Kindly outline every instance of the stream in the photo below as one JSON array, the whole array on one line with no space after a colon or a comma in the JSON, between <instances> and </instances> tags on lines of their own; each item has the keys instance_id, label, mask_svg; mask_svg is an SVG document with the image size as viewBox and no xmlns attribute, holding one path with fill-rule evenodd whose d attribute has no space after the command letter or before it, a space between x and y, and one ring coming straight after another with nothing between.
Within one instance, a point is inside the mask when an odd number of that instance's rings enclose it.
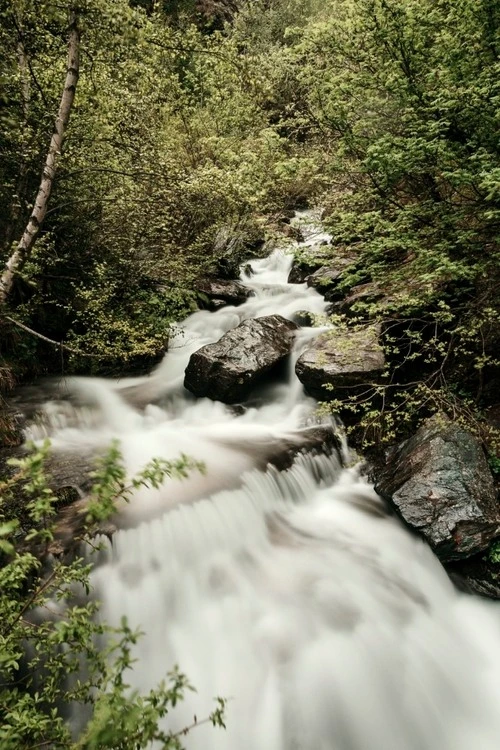
<instances>
[{"instance_id":1,"label":"stream","mask_svg":"<svg viewBox=\"0 0 500 750\"><path fill-rule=\"evenodd\" d=\"M120 507L117 532L101 552L91 578L104 620L117 625L125 614L131 627L145 631L134 652L137 661L130 679L133 687L147 692L177 664L196 688L168 718L168 727L177 731L212 712L216 695L228 698L226 731L200 724L184 739L188 750L497 750L500 743L500 616L498 605L457 593L434 554L390 513L364 476L345 443L340 453L299 452L291 466L281 471L269 464L270 457L290 446L301 446L307 429L322 422L331 426L331 417L318 417L316 401L306 396L294 372L294 362L306 345L322 328L301 328L290 364L280 378L257 389L240 409L192 396L183 387L184 371L191 353L247 319L276 314L292 319L302 310L321 315L327 306L320 294L303 284L287 284L292 258L289 249L277 249L268 257L251 261L252 274L242 271L241 281L255 293L242 306L196 312L180 325L161 364L147 377L112 381L95 378L69 378L63 383L72 400L52 397L44 404L44 419L29 429L28 438L50 437L55 450L100 453L116 437L131 475L153 457L174 458L183 453L206 464L205 474L193 470L185 481L167 480L159 490L142 489ZM329 239L320 230L308 224L304 246Z\"/></svg>"}]
</instances>

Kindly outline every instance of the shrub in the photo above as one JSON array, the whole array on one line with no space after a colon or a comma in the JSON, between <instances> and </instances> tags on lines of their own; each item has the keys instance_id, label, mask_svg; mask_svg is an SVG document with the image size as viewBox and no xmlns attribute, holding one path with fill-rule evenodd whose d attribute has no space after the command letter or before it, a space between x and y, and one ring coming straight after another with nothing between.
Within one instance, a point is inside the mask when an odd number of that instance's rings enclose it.
<instances>
[{"instance_id":1,"label":"shrub","mask_svg":"<svg viewBox=\"0 0 500 750\"><path fill-rule=\"evenodd\" d=\"M75 596L75 589L89 594L92 564L77 556L60 555L50 558L57 535L56 500L43 467L50 446L46 443L21 459L12 460L16 473L0 483L0 697L0 745L3 750L25 750L46 747L68 750L139 750L155 740L165 749L180 749L184 732L173 734L160 728L159 723L192 688L184 675L175 668L159 686L144 696L130 690L126 677L133 664L131 649L141 633L132 631L124 620L118 630L96 621L99 602ZM154 460L128 483L118 448L115 444L101 460L95 472L92 494L86 507L81 542L88 541L113 512L118 498L128 498L133 490L142 485L157 487L165 476L185 477L190 470L203 468L184 456L175 461ZM74 739L67 718L70 711L89 711L90 718L82 734ZM213 713L207 719L217 726L224 726L224 700L218 699Z\"/></svg>"}]
</instances>

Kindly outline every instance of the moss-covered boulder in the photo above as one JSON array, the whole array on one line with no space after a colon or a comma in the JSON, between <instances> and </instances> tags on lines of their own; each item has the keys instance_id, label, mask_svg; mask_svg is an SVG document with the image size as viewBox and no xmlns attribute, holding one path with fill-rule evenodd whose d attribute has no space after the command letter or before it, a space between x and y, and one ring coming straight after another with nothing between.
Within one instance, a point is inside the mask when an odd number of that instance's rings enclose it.
<instances>
[{"instance_id":1,"label":"moss-covered boulder","mask_svg":"<svg viewBox=\"0 0 500 750\"><path fill-rule=\"evenodd\" d=\"M368 326L362 326L340 331L332 330L317 337L311 345L299 358L296 364L296 373L308 393L317 398L324 399L333 396L337 397L348 396L353 393L351 388L376 381L380 378L385 368L385 356L380 341L380 326L375 324Z\"/></svg>"}]
</instances>

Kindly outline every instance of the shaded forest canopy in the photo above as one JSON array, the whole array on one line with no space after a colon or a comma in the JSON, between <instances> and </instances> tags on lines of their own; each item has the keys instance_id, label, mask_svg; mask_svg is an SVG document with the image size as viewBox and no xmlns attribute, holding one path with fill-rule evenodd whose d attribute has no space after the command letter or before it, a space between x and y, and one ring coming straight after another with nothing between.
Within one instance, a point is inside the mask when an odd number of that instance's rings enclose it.
<instances>
[{"instance_id":1,"label":"shaded forest canopy","mask_svg":"<svg viewBox=\"0 0 500 750\"><path fill-rule=\"evenodd\" d=\"M498 238L500 215L500 117L499 8L495 0L256 0L248 3L236 0L89 0L76 4L14 0L0 9L1 140L0 191L0 243L3 262L7 262L27 227L50 146L67 70L69 18L76 12L80 47L78 83L61 150L57 150L50 199L34 245L16 270L1 322L1 375L4 386L46 373L74 372L114 374L147 369L165 352L171 326L199 303L195 279L234 267L258 247L287 210L314 203L325 207L325 222L333 234L332 257L344 254L357 259L341 282L344 295L364 284L373 285L355 302L350 315L385 320L392 370L384 398L387 435L393 434L392 409L410 422L420 409L450 411L474 422L496 401L498 337ZM12 319L69 348L63 353L18 326ZM408 390L418 366L418 387Z\"/></svg>"}]
</instances>

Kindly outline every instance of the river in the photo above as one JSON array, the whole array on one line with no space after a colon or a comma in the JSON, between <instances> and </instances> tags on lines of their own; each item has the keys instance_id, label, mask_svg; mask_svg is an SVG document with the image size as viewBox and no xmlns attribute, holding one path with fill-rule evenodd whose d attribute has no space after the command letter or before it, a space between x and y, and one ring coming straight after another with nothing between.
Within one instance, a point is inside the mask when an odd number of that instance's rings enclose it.
<instances>
[{"instance_id":1,"label":"river","mask_svg":"<svg viewBox=\"0 0 500 750\"><path fill-rule=\"evenodd\" d=\"M163 361L149 377L114 381L77 377L64 381L73 401L52 398L46 402L44 425L32 426L30 436L36 439L49 434L55 449L98 452L118 437L128 471L134 473L153 457L175 458L182 452L205 463L206 473L192 472L186 481L166 481L160 490L144 489L120 507L117 532L100 556L91 578L106 621L117 624L125 614L131 626L145 631L134 652L137 661L130 679L134 689L149 690L177 663L196 688L167 720L174 731L211 712L215 695L228 698L226 731L199 725L184 740L189 750L497 750L500 743L500 619L497 605L458 593L430 549L387 511L344 444L341 462L336 454L299 453L292 466L281 472L267 464L269 457L290 445L300 445L306 427L319 423L314 400L306 396L294 373L293 362L318 329L302 328L288 370L278 380L262 387L239 409L193 396L183 389L183 374L191 353L249 318L278 314L292 319L300 311L324 314L325 301L314 289L286 283L293 256L278 248L269 257L252 261L253 274L242 272L242 281L255 293L242 306L195 312L178 329ZM304 245L329 238L309 225Z\"/></svg>"}]
</instances>

